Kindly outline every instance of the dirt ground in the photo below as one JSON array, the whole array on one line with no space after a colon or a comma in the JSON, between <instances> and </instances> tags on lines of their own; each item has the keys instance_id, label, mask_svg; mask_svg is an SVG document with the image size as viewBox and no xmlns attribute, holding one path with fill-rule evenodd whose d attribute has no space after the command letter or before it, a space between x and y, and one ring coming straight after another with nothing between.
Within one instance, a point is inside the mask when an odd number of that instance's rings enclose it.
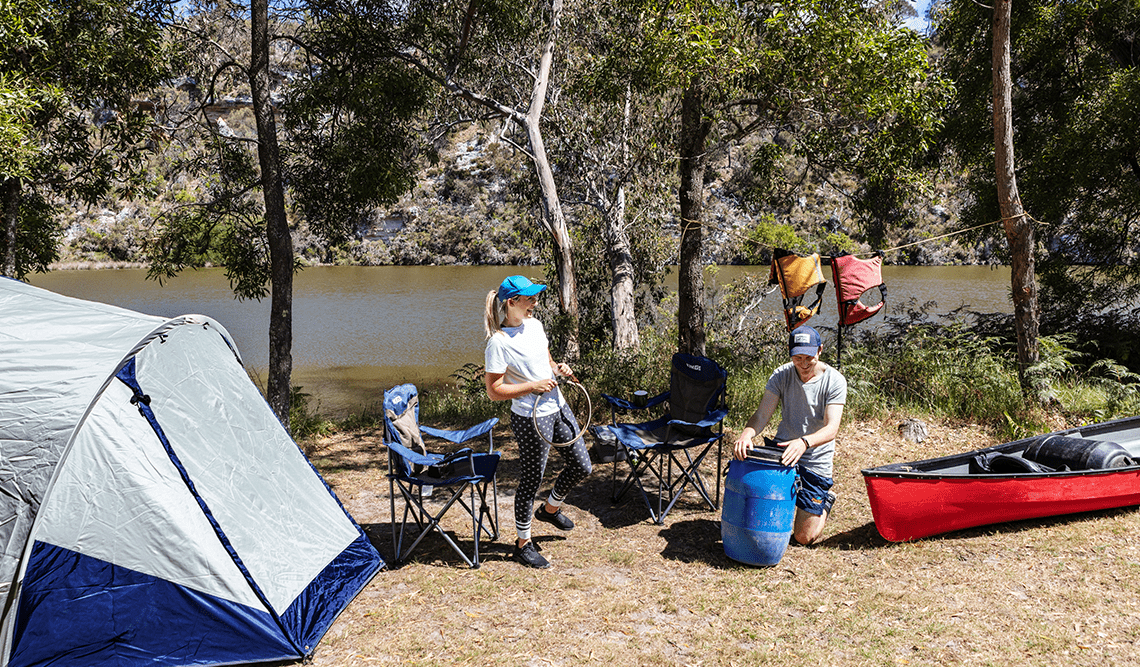
<instances>
[{"instance_id":1,"label":"dirt ground","mask_svg":"<svg viewBox=\"0 0 1140 667\"><path fill-rule=\"evenodd\" d=\"M483 546L482 568L469 570L437 535L427 538L408 563L383 570L337 620L314 654L313 665L434 664L511 665L750 665L1019 664L1140 665L1140 515L1131 508L984 527L904 544L889 543L876 532L859 469L871 466L965 451L995 443L978 425L931 423L929 438L916 444L898 436L899 419L844 424L836 457L837 503L820 545L789 548L779 566L750 568L725 557L718 514L684 497L662 525L653 525L639 497L611 504L611 464L596 464L592 475L570 495L565 511L578 525L568 534L536 521L532 533L554 568L544 571L529 570L511 561L515 456L508 428L496 428L494 445L505 453L499 472L500 538ZM392 559L386 457L378 431L338 433L305 445L315 465L387 561ZM454 508L449 516L463 546L470 546L470 526ZM544 498L561 464L554 456L539 496Z\"/></svg>"}]
</instances>

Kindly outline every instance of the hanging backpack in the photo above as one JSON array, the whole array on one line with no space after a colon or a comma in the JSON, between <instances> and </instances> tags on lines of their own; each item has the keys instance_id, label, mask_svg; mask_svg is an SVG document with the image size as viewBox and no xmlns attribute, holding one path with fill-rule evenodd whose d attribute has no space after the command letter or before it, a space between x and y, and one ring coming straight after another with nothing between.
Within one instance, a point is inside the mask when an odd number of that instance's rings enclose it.
<instances>
[{"instance_id":1,"label":"hanging backpack","mask_svg":"<svg viewBox=\"0 0 1140 667\"><path fill-rule=\"evenodd\" d=\"M783 299L783 308L788 332L805 323L818 312L826 282L822 272L819 253L805 257L784 249L776 249L773 253L773 258L769 280L770 285L779 285ZM814 288L815 300L808 305L804 305L805 296Z\"/></svg>"}]
</instances>

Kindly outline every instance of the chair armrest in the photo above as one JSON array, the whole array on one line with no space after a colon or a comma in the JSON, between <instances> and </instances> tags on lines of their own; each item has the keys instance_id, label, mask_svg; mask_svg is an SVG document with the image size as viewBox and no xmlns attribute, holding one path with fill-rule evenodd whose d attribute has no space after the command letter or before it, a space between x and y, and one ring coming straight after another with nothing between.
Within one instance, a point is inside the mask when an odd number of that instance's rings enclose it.
<instances>
[{"instance_id":1,"label":"chair armrest","mask_svg":"<svg viewBox=\"0 0 1140 667\"><path fill-rule=\"evenodd\" d=\"M467 459L472 459L473 455L473 450L470 448L463 448L447 455L437 462L435 465L444 465L458 459L466 458Z\"/></svg>"},{"instance_id":2,"label":"chair armrest","mask_svg":"<svg viewBox=\"0 0 1140 667\"><path fill-rule=\"evenodd\" d=\"M720 409L710 412L706 418L698 422L689 422L677 419L670 419L668 422L669 425L683 425L701 427L710 427L719 424L727 415L727 410Z\"/></svg>"},{"instance_id":3,"label":"chair armrest","mask_svg":"<svg viewBox=\"0 0 1140 667\"><path fill-rule=\"evenodd\" d=\"M451 430L441 429L420 425L421 432L457 444L461 444L475 438L483 435L490 431L500 420L497 418L491 418L477 425L464 430Z\"/></svg>"},{"instance_id":4,"label":"chair armrest","mask_svg":"<svg viewBox=\"0 0 1140 667\"><path fill-rule=\"evenodd\" d=\"M602 396L613 408L630 411L644 410L655 407L666 401L671 393L667 391L663 393L649 398L644 406L638 406L625 399L608 395L603 393Z\"/></svg>"},{"instance_id":5,"label":"chair armrest","mask_svg":"<svg viewBox=\"0 0 1140 667\"><path fill-rule=\"evenodd\" d=\"M408 463L427 467L438 464L443 457L437 454L430 454L424 455L414 451L396 442L384 442L385 446L391 449Z\"/></svg>"}]
</instances>

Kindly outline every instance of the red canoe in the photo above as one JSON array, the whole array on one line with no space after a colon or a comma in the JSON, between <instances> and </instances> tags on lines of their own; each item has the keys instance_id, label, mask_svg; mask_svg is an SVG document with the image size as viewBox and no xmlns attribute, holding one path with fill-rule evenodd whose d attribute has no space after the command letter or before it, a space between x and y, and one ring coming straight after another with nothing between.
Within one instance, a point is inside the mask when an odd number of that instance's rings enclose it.
<instances>
[{"instance_id":1,"label":"red canoe","mask_svg":"<svg viewBox=\"0 0 1140 667\"><path fill-rule=\"evenodd\" d=\"M961 454L912 462L891 464L862 470L876 527L885 540L900 542L982 525L1065 514L1140 505L1140 416L1062 431Z\"/></svg>"}]
</instances>

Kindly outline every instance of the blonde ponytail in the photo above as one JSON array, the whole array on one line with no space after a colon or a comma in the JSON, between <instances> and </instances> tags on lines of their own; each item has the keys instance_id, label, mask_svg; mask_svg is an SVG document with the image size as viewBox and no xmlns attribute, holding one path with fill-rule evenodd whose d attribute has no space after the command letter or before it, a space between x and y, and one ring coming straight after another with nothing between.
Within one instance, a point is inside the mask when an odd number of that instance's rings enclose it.
<instances>
[{"instance_id":1,"label":"blonde ponytail","mask_svg":"<svg viewBox=\"0 0 1140 667\"><path fill-rule=\"evenodd\" d=\"M497 298L497 292L493 290L488 292L485 305L485 326L486 338L489 339L496 333L502 331L501 323L505 315L504 309L500 304Z\"/></svg>"}]
</instances>

